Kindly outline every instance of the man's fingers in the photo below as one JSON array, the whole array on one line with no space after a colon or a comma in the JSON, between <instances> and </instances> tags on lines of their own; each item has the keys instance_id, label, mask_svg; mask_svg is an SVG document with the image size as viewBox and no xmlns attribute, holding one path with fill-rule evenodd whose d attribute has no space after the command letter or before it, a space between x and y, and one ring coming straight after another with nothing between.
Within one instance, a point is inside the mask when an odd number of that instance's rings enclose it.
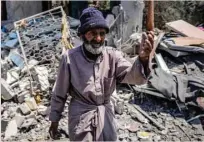
<instances>
[{"instance_id":1,"label":"man's fingers","mask_svg":"<svg viewBox=\"0 0 204 142\"><path fill-rule=\"evenodd\" d=\"M153 47L154 41L154 39L152 35L150 34L148 34L148 39L150 42Z\"/></svg>"},{"instance_id":2,"label":"man's fingers","mask_svg":"<svg viewBox=\"0 0 204 142\"><path fill-rule=\"evenodd\" d=\"M147 34L151 34L154 38L154 32L152 31L147 31Z\"/></svg>"},{"instance_id":3,"label":"man's fingers","mask_svg":"<svg viewBox=\"0 0 204 142\"><path fill-rule=\"evenodd\" d=\"M145 41L148 37L146 33L144 31L142 34L142 42L140 43L144 44Z\"/></svg>"},{"instance_id":4,"label":"man's fingers","mask_svg":"<svg viewBox=\"0 0 204 142\"><path fill-rule=\"evenodd\" d=\"M153 47L152 46L152 45L149 40L146 39L145 42L144 50L146 50L151 51Z\"/></svg>"}]
</instances>

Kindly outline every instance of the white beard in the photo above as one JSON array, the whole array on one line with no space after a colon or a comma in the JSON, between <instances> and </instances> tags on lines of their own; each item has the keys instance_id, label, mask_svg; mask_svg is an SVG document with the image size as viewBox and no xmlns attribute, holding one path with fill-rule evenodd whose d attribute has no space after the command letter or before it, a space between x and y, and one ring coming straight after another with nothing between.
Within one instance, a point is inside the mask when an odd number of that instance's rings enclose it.
<instances>
[{"instance_id":1,"label":"white beard","mask_svg":"<svg viewBox=\"0 0 204 142\"><path fill-rule=\"evenodd\" d=\"M85 42L84 47L85 45L86 50L95 55L99 54L103 51L104 47L104 45L98 44L93 44L95 45L90 44L86 44ZM93 48L93 46L94 46L94 47Z\"/></svg>"}]
</instances>

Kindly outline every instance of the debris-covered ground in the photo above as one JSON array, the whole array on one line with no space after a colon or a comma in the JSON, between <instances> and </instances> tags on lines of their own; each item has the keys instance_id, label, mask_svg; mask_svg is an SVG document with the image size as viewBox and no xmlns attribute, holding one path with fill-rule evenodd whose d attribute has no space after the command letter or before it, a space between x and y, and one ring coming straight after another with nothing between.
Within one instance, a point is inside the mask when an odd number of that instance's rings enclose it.
<instances>
[{"instance_id":1,"label":"debris-covered ground","mask_svg":"<svg viewBox=\"0 0 204 142\"><path fill-rule=\"evenodd\" d=\"M204 54L203 38L197 39L196 37L185 40L179 32L166 32L158 47L154 62L163 71L151 75L150 83L140 86L125 84L117 84L117 88L111 100L116 116L116 120L118 127L118 141L200 141L204 140L203 122L204 112L204 83L203 79L204 75L204 64L203 52ZM50 139L48 132L50 124L48 117L50 109L50 103L51 93L55 80L60 58L63 51L61 24L61 18L56 12L51 14L43 15L20 22L19 36L11 24L4 25L1 30L1 97L1 137L2 141L44 141ZM131 61L136 56L137 48L142 34L133 33L130 39L119 47L127 56ZM68 129L68 107L70 98L68 98L65 107L62 118L59 124L60 140L69 140ZM69 34L75 47L81 43L76 33L76 28L79 24L79 20L67 16L67 21L69 21ZM154 80L164 81L164 87L159 84L155 83ZM202 34L197 33L202 38ZM166 75L164 79L161 75ZM112 39L111 34L108 37ZM114 31L109 32L114 34ZM185 84L180 82L186 82Z\"/></svg>"}]
</instances>

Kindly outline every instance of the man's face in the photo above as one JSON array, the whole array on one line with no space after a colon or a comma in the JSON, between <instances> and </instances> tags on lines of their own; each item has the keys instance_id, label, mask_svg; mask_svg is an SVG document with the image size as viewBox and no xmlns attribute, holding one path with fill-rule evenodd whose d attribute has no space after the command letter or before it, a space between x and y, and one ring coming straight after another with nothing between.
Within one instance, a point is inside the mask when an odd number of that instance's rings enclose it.
<instances>
[{"instance_id":1,"label":"man's face","mask_svg":"<svg viewBox=\"0 0 204 142\"><path fill-rule=\"evenodd\" d=\"M92 29L85 33L84 37L85 39L84 38L85 47L87 50L93 54L100 54L102 52L104 45L106 30L102 28L97 28L99 29Z\"/></svg>"}]
</instances>

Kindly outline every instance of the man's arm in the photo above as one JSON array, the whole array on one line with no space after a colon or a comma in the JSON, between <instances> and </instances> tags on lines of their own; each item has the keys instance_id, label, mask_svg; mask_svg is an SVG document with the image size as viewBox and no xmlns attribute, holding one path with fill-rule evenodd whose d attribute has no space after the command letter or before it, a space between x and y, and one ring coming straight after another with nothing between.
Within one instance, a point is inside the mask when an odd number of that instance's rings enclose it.
<instances>
[{"instance_id":1,"label":"man's arm","mask_svg":"<svg viewBox=\"0 0 204 142\"><path fill-rule=\"evenodd\" d=\"M117 61L116 62L116 76L118 80L122 83L137 84L139 85L142 84L146 83L146 76L148 76L150 72L148 66L148 64L149 56L152 50L154 42L154 33L151 31L146 32L148 33L143 33L139 51L139 55L138 57L132 65L122 56L121 52L117 51L115 52Z\"/></svg>"},{"instance_id":2,"label":"man's arm","mask_svg":"<svg viewBox=\"0 0 204 142\"><path fill-rule=\"evenodd\" d=\"M136 58L135 62L132 64L123 57L123 53L122 53L119 51L115 51L116 57L117 58L116 65L116 76L117 80L121 83L136 84L138 85L143 84L146 82L146 78L144 72L144 68L142 64L139 59L140 58Z\"/></svg>"},{"instance_id":3,"label":"man's arm","mask_svg":"<svg viewBox=\"0 0 204 142\"><path fill-rule=\"evenodd\" d=\"M62 111L63 111L65 103L67 98L67 94L70 84L70 79L69 66L68 55L66 54L64 54L61 59L59 68L57 77L53 90L51 102L51 110L50 115L49 117L50 121L54 122L58 122L60 120Z\"/></svg>"}]
</instances>

